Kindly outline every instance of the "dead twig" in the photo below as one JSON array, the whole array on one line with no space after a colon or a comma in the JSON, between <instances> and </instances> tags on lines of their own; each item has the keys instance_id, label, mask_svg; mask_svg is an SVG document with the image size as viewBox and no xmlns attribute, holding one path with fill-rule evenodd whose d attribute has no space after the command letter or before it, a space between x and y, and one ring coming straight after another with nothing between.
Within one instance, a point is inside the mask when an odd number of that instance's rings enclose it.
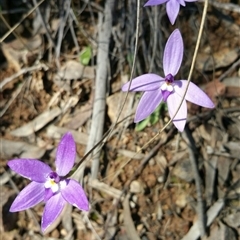
<instances>
[{"instance_id":1,"label":"dead twig","mask_svg":"<svg viewBox=\"0 0 240 240\"><path fill-rule=\"evenodd\" d=\"M70 0L66 1L62 1L64 0L60 1L60 19L60 25L58 31L58 37L57 44L55 50L55 57L56 63L58 67L59 68L60 68L60 64L59 59L61 47L64 33L64 29L70 12L70 6L71 2ZM64 9L66 8L65 15L64 13Z\"/></svg>"},{"instance_id":2,"label":"dead twig","mask_svg":"<svg viewBox=\"0 0 240 240\"><path fill-rule=\"evenodd\" d=\"M46 22L42 15L42 14L39 9L38 7L39 7L36 1L37 0L33 0L34 8L35 6L37 14L39 18L39 19L41 22L42 27L45 29L46 35L48 39L48 40L51 44L51 45L55 47L55 44L53 39L50 33L49 27Z\"/></svg>"},{"instance_id":3,"label":"dead twig","mask_svg":"<svg viewBox=\"0 0 240 240\"><path fill-rule=\"evenodd\" d=\"M21 69L20 71L7 78L6 78L1 82L0 83L0 89L1 91L3 87L8 83L22 75L27 73L30 72L37 70L41 70L43 67L45 71L47 69L46 65L40 64L34 66Z\"/></svg>"},{"instance_id":4,"label":"dead twig","mask_svg":"<svg viewBox=\"0 0 240 240\"><path fill-rule=\"evenodd\" d=\"M99 13L99 38L98 42L99 42L98 48L97 59L97 67L95 89L95 97L93 109L91 129L86 153L90 149L102 138L103 132L105 115L106 99L107 74L108 68L109 45L111 33L112 25L112 10L116 1L111 0L107 0L105 4L104 14ZM99 167L99 162L100 152L97 148L93 153L92 166L91 171L92 169L92 177L93 179L97 178ZM103 21L104 16L104 23Z\"/></svg>"},{"instance_id":5,"label":"dead twig","mask_svg":"<svg viewBox=\"0 0 240 240\"><path fill-rule=\"evenodd\" d=\"M11 105L20 93L22 91L24 84L21 84L13 93L11 97L8 101L4 107L1 111L0 113L0 117L2 117L6 112Z\"/></svg>"},{"instance_id":6,"label":"dead twig","mask_svg":"<svg viewBox=\"0 0 240 240\"><path fill-rule=\"evenodd\" d=\"M209 3L210 4L216 7L217 8L224 10L235 12L240 13L240 9L239 5L232 3L228 3L224 2L222 3L214 0L210 0ZM199 2L203 2L206 0L199 0Z\"/></svg>"},{"instance_id":7,"label":"dead twig","mask_svg":"<svg viewBox=\"0 0 240 240\"><path fill-rule=\"evenodd\" d=\"M197 197L198 206L197 207L198 219L199 227L202 239L206 234L206 223L205 208L204 203L202 197L201 184L201 180L200 175L198 169L196 153L197 152L195 144L195 142L189 129L187 125L186 125L184 130L183 135L186 141L188 142L189 146L188 151L189 149L189 154L191 162L193 172L194 172L195 183L196 187Z\"/></svg>"},{"instance_id":8,"label":"dead twig","mask_svg":"<svg viewBox=\"0 0 240 240\"><path fill-rule=\"evenodd\" d=\"M28 13L24 15L22 19L11 28L1 39L0 37L0 43L2 43L12 32L16 30L17 26L18 28L24 20L26 18L36 10L45 0L41 0L36 6L33 6L35 7L31 9Z\"/></svg>"},{"instance_id":9,"label":"dead twig","mask_svg":"<svg viewBox=\"0 0 240 240\"><path fill-rule=\"evenodd\" d=\"M224 79L225 78L233 72L235 68L237 68L240 64L240 58L233 64L232 65L232 66L219 77L219 81L223 81Z\"/></svg>"}]
</instances>

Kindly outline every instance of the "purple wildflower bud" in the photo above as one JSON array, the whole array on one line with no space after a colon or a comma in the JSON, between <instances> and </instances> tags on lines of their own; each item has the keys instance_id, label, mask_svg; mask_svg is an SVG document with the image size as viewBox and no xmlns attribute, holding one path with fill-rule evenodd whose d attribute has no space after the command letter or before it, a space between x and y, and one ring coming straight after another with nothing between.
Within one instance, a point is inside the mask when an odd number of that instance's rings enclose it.
<instances>
[{"instance_id":1,"label":"purple wildflower bud","mask_svg":"<svg viewBox=\"0 0 240 240\"><path fill-rule=\"evenodd\" d=\"M180 32L177 28L170 36L165 46L163 58L163 67L165 78L151 73L142 75L133 79L130 87L130 91L144 91L137 108L134 122L138 122L141 121L150 115L163 100L168 104L168 109L171 119L174 116L185 92L187 84L187 80L175 80L174 77L176 75L180 68L183 56L183 40ZM214 108L214 104L208 96L199 88L195 84L190 82L185 98L177 114L173 120L174 124L179 131L183 131L186 123L187 113L187 107L186 100L203 107ZM122 91L128 91L130 83L130 81L122 86Z\"/></svg>"},{"instance_id":2,"label":"purple wildflower bud","mask_svg":"<svg viewBox=\"0 0 240 240\"><path fill-rule=\"evenodd\" d=\"M184 6L186 5L185 2L194 2L198 0L149 0L144 6L144 7L148 6L152 6L159 5L165 3L166 3L166 9L168 17L172 25L175 23L176 19L180 9L180 5Z\"/></svg>"},{"instance_id":3,"label":"purple wildflower bud","mask_svg":"<svg viewBox=\"0 0 240 240\"><path fill-rule=\"evenodd\" d=\"M76 148L74 140L71 133L66 133L62 138L58 146L55 163L56 165L56 171L54 172L47 164L35 159L14 159L7 162L8 166L14 171L26 178L33 181L23 189L18 195L10 207L10 212L16 212L28 209L43 201L46 202L42 219L41 228L43 232L55 221L62 211L67 202L77 207L78 209L88 211L89 209L89 205L88 200L83 189L79 183L72 179L64 179L64 176L68 174L74 165L76 153Z\"/></svg>"}]
</instances>

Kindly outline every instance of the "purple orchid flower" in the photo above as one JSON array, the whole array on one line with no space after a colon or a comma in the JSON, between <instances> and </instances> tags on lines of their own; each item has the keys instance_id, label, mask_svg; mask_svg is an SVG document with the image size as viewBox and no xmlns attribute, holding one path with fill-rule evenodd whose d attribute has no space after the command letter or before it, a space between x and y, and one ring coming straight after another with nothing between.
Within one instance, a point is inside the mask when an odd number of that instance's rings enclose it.
<instances>
[{"instance_id":1,"label":"purple orchid flower","mask_svg":"<svg viewBox=\"0 0 240 240\"><path fill-rule=\"evenodd\" d=\"M143 6L152 6L159 5L165 3L166 3L166 9L168 17L172 25L175 23L176 19L180 9L180 5L185 6L186 6L185 2L194 2L198 0L150 0Z\"/></svg>"},{"instance_id":2,"label":"purple orchid flower","mask_svg":"<svg viewBox=\"0 0 240 240\"><path fill-rule=\"evenodd\" d=\"M123 85L122 90L123 91L144 91L137 108L134 122L138 122L141 121L150 115L162 101L166 102L168 106L168 110L171 118L172 119L181 101L186 89L187 84L187 80L175 80L174 77L177 73L181 64L183 56L183 40L180 32L177 28L170 36L165 46L163 58L163 68L165 76L164 78L152 73L142 75L132 80L131 86L129 90L130 81ZM195 84L190 82L185 98L177 114L173 120L174 124L179 131L183 131L186 123L187 113L187 107L186 100L203 107L214 108L214 104L208 96L199 88Z\"/></svg>"},{"instance_id":3,"label":"purple orchid flower","mask_svg":"<svg viewBox=\"0 0 240 240\"><path fill-rule=\"evenodd\" d=\"M23 189L18 195L10 207L10 212L18 212L33 207L44 200L46 203L42 217L41 228L43 232L55 221L62 211L67 202L78 208L78 209L88 211L89 207L88 200L83 189L79 183L72 179L67 179L63 178L70 172L74 164L76 155L76 148L74 140L71 133L66 133L62 138L58 146L57 150L55 163L56 165L56 171L53 171L47 164L35 159L16 159L8 161L8 166L14 171L24 177L32 181L32 182Z\"/></svg>"}]
</instances>

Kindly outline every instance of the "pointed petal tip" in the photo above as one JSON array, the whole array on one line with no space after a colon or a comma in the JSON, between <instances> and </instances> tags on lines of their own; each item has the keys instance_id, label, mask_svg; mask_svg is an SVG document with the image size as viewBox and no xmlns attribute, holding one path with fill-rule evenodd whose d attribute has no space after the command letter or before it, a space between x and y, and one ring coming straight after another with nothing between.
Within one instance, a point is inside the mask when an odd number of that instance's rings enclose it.
<instances>
[{"instance_id":1,"label":"pointed petal tip","mask_svg":"<svg viewBox=\"0 0 240 240\"><path fill-rule=\"evenodd\" d=\"M213 101L209 98L207 102L208 102L207 104L208 106L206 107L212 109L215 108L215 105Z\"/></svg>"},{"instance_id":2,"label":"pointed petal tip","mask_svg":"<svg viewBox=\"0 0 240 240\"><path fill-rule=\"evenodd\" d=\"M29 184L23 189L21 191L14 200L9 210L11 212L17 212L25 210L35 206L36 205L42 201L43 201L44 197L44 186L42 183L32 182Z\"/></svg>"},{"instance_id":3,"label":"pointed petal tip","mask_svg":"<svg viewBox=\"0 0 240 240\"><path fill-rule=\"evenodd\" d=\"M179 70L182 62L183 57L183 53L184 49L183 40L180 32L179 29L175 29L171 34L169 37L165 46L163 57L163 68L165 76L166 76L169 74L175 76Z\"/></svg>"},{"instance_id":4,"label":"pointed petal tip","mask_svg":"<svg viewBox=\"0 0 240 240\"><path fill-rule=\"evenodd\" d=\"M69 132L67 132L67 133L63 135L62 139L61 139L57 148L56 158L55 162L56 166L56 171L59 176L64 176L69 173L69 172L72 168L74 164L76 156L76 145L73 137L71 133Z\"/></svg>"},{"instance_id":5,"label":"pointed petal tip","mask_svg":"<svg viewBox=\"0 0 240 240\"><path fill-rule=\"evenodd\" d=\"M185 100L183 101L181 106L177 113L176 112L181 101L182 99L182 97L175 93L172 94L168 96L167 102L169 114L171 118L172 120L173 118L173 123L177 129L181 132L183 131L186 123L187 115L187 104ZM175 112L176 114L176 116L174 118Z\"/></svg>"},{"instance_id":6,"label":"pointed petal tip","mask_svg":"<svg viewBox=\"0 0 240 240\"><path fill-rule=\"evenodd\" d=\"M215 104L214 103L204 91L195 84L191 82L190 82L185 98L186 100L202 107L208 108L212 109L215 108ZM176 81L175 90L181 97L184 93L188 82L187 80L178 80L180 81Z\"/></svg>"},{"instance_id":7,"label":"pointed petal tip","mask_svg":"<svg viewBox=\"0 0 240 240\"><path fill-rule=\"evenodd\" d=\"M139 123L140 121L144 120L145 118L143 118L135 114L135 117L134 117L134 123ZM146 118L147 118L147 117Z\"/></svg>"},{"instance_id":8,"label":"pointed petal tip","mask_svg":"<svg viewBox=\"0 0 240 240\"><path fill-rule=\"evenodd\" d=\"M57 194L53 196L46 202L42 218L41 223L41 229L43 233L45 233L51 225L55 222L62 212L64 208L67 203L62 197L61 194Z\"/></svg>"},{"instance_id":9,"label":"pointed petal tip","mask_svg":"<svg viewBox=\"0 0 240 240\"><path fill-rule=\"evenodd\" d=\"M86 203L82 203L80 208L78 205L74 204L72 205L74 206L82 211L84 211L88 212L89 210L89 206L88 202Z\"/></svg>"},{"instance_id":10,"label":"pointed petal tip","mask_svg":"<svg viewBox=\"0 0 240 240\"><path fill-rule=\"evenodd\" d=\"M61 193L64 199L69 203L81 210L88 211L89 209L89 203L86 195L84 190L80 184L75 180L71 179L67 179L67 183L66 187L62 189Z\"/></svg>"},{"instance_id":11,"label":"pointed petal tip","mask_svg":"<svg viewBox=\"0 0 240 240\"><path fill-rule=\"evenodd\" d=\"M178 121L177 120L173 120L173 123L178 130L179 132L183 132L186 124L186 119L184 120L185 119Z\"/></svg>"},{"instance_id":12,"label":"pointed petal tip","mask_svg":"<svg viewBox=\"0 0 240 240\"><path fill-rule=\"evenodd\" d=\"M13 207L15 206L11 206L9 210L9 212L18 212L18 210Z\"/></svg>"},{"instance_id":13,"label":"pointed petal tip","mask_svg":"<svg viewBox=\"0 0 240 240\"><path fill-rule=\"evenodd\" d=\"M179 1L168 1L166 4L166 9L168 17L172 25L174 25L174 24L176 20L180 9L180 5Z\"/></svg>"}]
</instances>

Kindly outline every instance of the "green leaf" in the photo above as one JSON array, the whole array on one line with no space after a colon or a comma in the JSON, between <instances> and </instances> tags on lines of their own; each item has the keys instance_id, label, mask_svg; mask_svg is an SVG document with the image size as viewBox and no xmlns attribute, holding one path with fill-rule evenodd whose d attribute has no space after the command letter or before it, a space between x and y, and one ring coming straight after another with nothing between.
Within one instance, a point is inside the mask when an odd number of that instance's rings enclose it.
<instances>
[{"instance_id":1,"label":"green leaf","mask_svg":"<svg viewBox=\"0 0 240 240\"><path fill-rule=\"evenodd\" d=\"M92 55L92 50L90 46L89 46L87 47L86 47L81 51L80 56L80 62L84 65L88 65L91 59Z\"/></svg>"},{"instance_id":2,"label":"green leaf","mask_svg":"<svg viewBox=\"0 0 240 240\"><path fill-rule=\"evenodd\" d=\"M159 119L159 113L158 115L155 111L154 113L150 115L150 121L151 125L153 125L157 123Z\"/></svg>"},{"instance_id":3,"label":"green leaf","mask_svg":"<svg viewBox=\"0 0 240 240\"><path fill-rule=\"evenodd\" d=\"M150 121L151 125L153 125L157 123L158 122L161 108L161 103L156 109L150 116Z\"/></svg>"},{"instance_id":4,"label":"green leaf","mask_svg":"<svg viewBox=\"0 0 240 240\"><path fill-rule=\"evenodd\" d=\"M163 102L159 104L159 105L151 115L142 121L136 124L135 131L141 131L145 128L150 124L151 126L157 123L159 120L160 113L167 110L167 104Z\"/></svg>"},{"instance_id":5,"label":"green leaf","mask_svg":"<svg viewBox=\"0 0 240 240\"><path fill-rule=\"evenodd\" d=\"M150 117L147 117L147 118L136 124L135 131L141 131L147 126L150 121Z\"/></svg>"},{"instance_id":6,"label":"green leaf","mask_svg":"<svg viewBox=\"0 0 240 240\"><path fill-rule=\"evenodd\" d=\"M127 60L129 65L132 65L133 63L133 58L134 60L133 54L129 53L127 56Z\"/></svg>"}]
</instances>

